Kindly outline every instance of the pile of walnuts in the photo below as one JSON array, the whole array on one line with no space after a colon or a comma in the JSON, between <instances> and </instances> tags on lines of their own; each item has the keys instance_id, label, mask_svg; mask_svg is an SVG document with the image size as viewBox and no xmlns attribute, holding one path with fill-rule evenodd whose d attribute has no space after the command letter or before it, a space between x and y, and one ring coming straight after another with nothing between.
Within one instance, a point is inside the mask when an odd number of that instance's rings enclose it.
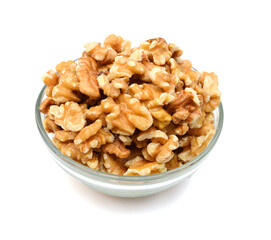
<instances>
[{"instance_id":1,"label":"pile of walnuts","mask_svg":"<svg viewBox=\"0 0 271 240\"><path fill-rule=\"evenodd\" d=\"M131 42L118 36L110 35L105 40L103 44L94 42L86 44L82 57L75 61L60 62L56 67L56 71L49 70L43 77L43 82L47 85L46 92L47 97L40 106L40 111L46 115L44 122L45 130L49 133L54 133L53 141L63 154L93 169L114 174L125 175L146 175L159 173L176 168L191 160L203 151L215 133L213 112L220 102L220 94L217 77L214 73L200 72L194 70L190 61L181 59L182 50L174 44L169 44L162 38L151 39L141 43L139 47L131 48Z\"/></svg>"}]
</instances>

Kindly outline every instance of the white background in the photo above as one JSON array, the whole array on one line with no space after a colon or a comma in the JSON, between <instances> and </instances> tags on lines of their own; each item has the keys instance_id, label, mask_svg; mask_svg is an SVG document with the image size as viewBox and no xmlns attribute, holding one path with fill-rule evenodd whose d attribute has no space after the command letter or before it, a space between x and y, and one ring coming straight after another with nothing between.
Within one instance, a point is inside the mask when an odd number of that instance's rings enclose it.
<instances>
[{"instance_id":1,"label":"white background","mask_svg":"<svg viewBox=\"0 0 271 240\"><path fill-rule=\"evenodd\" d=\"M169 1L144 1L1 1L0 7L1 41L0 47L1 75L0 84L1 112L0 124L1 128L0 209L0 239L209 239L271 239L271 195L270 112L271 80L270 67L271 45L270 28L271 18L269 1ZM225 113L225 123L220 139L204 165L196 172L191 179L157 195L135 199L126 199L111 197L98 193L69 176L56 165L38 133L34 119L34 105L39 92L43 85L41 77L46 71L53 68L59 61L77 58L83 50L83 44L92 41L102 41L109 33L114 33L132 41L134 46L143 40L160 36L180 46L184 51L184 58L190 59L198 70L213 71L218 75Z\"/></svg>"}]
</instances>

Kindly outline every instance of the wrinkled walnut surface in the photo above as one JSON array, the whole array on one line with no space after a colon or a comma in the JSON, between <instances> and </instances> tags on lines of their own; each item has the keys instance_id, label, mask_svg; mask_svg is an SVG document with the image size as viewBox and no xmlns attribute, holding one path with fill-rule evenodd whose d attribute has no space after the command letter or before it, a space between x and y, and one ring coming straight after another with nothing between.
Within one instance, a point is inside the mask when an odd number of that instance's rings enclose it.
<instances>
[{"instance_id":1,"label":"wrinkled walnut surface","mask_svg":"<svg viewBox=\"0 0 271 240\"><path fill-rule=\"evenodd\" d=\"M182 50L177 46L171 43L167 43L163 38L156 38L141 42L140 46L132 48L130 41L111 34L105 39L104 43L91 42L86 44L81 58L76 62L70 60L56 65L55 71L50 70L41 77L47 87L45 92L47 97L41 104L39 110L47 116L43 122L45 130L55 135L52 140L63 154L92 169L113 174L131 176L141 176L161 173L179 167L195 158L205 149L215 133L213 111L219 106L221 93L218 88L218 78L214 73L200 72L193 70L191 61L182 59Z\"/></svg>"}]
</instances>

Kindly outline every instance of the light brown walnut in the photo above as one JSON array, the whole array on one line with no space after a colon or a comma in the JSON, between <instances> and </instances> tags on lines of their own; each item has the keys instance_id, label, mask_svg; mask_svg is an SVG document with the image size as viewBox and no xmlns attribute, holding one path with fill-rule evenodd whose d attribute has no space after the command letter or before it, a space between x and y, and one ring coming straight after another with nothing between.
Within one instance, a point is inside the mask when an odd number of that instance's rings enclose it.
<instances>
[{"instance_id":1,"label":"light brown walnut","mask_svg":"<svg viewBox=\"0 0 271 240\"><path fill-rule=\"evenodd\" d=\"M178 83L179 82L179 78L176 75L168 73L164 67L158 66L148 61L143 61L145 68L144 74L141 79L147 82L151 82L166 92L170 93L174 93L175 91L175 87Z\"/></svg>"},{"instance_id":2,"label":"light brown walnut","mask_svg":"<svg viewBox=\"0 0 271 240\"><path fill-rule=\"evenodd\" d=\"M76 138L77 132L68 131L62 130L57 131L55 132L55 136L54 137L60 141L63 142L74 140L75 136Z\"/></svg>"},{"instance_id":3,"label":"light brown walnut","mask_svg":"<svg viewBox=\"0 0 271 240\"><path fill-rule=\"evenodd\" d=\"M41 104L39 108L39 111L45 114L47 114L49 110L51 105L55 105L56 104L54 100L50 97L47 97Z\"/></svg>"},{"instance_id":4,"label":"light brown walnut","mask_svg":"<svg viewBox=\"0 0 271 240\"><path fill-rule=\"evenodd\" d=\"M153 62L157 65L163 65L169 60L172 55L172 53L168 48L168 46L166 42L163 38L155 38L153 39L147 40L145 44L144 43L144 48L145 50L148 46L148 51L151 53ZM141 45L143 45L142 43Z\"/></svg>"},{"instance_id":5,"label":"light brown walnut","mask_svg":"<svg viewBox=\"0 0 271 240\"><path fill-rule=\"evenodd\" d=\"M60 149L61 153L66 156L73 159L73 160L78 161L84 164L88 163L86 162L92 159L93 155L93 154L92 150L86 153L82 153L79 149L74 143L69 141L65 142L63 142L54 137L52 140L56 146Z\"/></svg>"},{"instance_id":6,"label":"light brown walnut","mask_svg":"<svg viewBox=\"0 0 271 240\"><path fill-rule=\"evenodd\" d=\"M119 175L123 175L126 171L126 168L123 162L119 161L118 160L117 158L109 154L105 153L103 153L102 156L103 163L108 173Z\"/></svg>"},{"instance_id":7,"label":"light brown walnut","mask_svg":"<svg viewBox=\"0 0 271 240\"><path fill-rule=\"evenodd\" d=\"M168 137L165 133L160 130L157 130L155 127L151 127L145 131L140 132L137 138L138 141L151 140L155 142L165 143L168 139Z\"/></svg>"},{"instance_id":8,"label":"light brown walnut","mask_svg":"<svg viewBox=\"0 0 271 240\"><path fill-rule=\"evenodd\" d=\"M168 140L161 148L157 156L156 157L156 161L160 163L164 163L170 161L174 155L173 150L175 150L179 147L179 143L178 138L174 135L170 135Z\"/></svg>"},{"instance_id":9,"label":"light brown walnut","mask_svg":"<svg viewBox=\"0 0 271 240\"><path fill-rule=\"evenodd\" d=\"M173 123L178 124L179 124L183 121L193 124L201 117L203 113L201 109L200 108L201 103L197 94L194 90L190 88L186 88L186 89L181 91L176 95L176 99L169 104L166 108L167 112L168 112L172 115L172 119Z\"/></svg>"},{"instance_id":10,"label":"light brown walnut","mask_svg":"<svg viewBox=\"0 0 271 240\"><path fill-rule=\"evenodd\" d=\"M127 158L130 154L130 150L126 148L125 147L124 143L122 142L117 138L111 143L109 143L103 146L103 152L116 155L117 157L122 158Z\"/></svg>"},{"instance_id":11,"label":"light brown walnut","mask_svg":"<svg viewBox=\"0 0 271 240\"><path fill-rule=\"evenodd\" d=\"M167 169L167 170L171 170L181 166L183 165L181 161L178 160L178 157L175 153L174 156L169 162L165 163L165 165Z\"/></svg>"},{"instance_id":12,"label":"light brown walnut","mask_svg":"<svg viewBox=\"0 0 271 240\"><path fill-rule=\"evenodd\" d=\"M97 133L89 138L85 141L78 144L79 149L84 153L85 153L95 148L95 149L99 149L101 146L107 144L105 143L110 143L114 141L114 135L106 128L101 128Z\"/></svg>"},{"instance_id":13,"label":"light brown walnut","mask_svg":"<svg viewBox=\"0 0 271 240\"><path fill-rule=\"evenodd\" d=\"M121 77L131 78L134 74L138 74L141 75L144 73L145 69L144 65L142 63L132 60L127 57L121 56L119 56L115 58L115 61L112 66L109 72L108 76L109 80L111 80L117 78L123 78Z\"/></svg>"},{"instance_id":14,"label":"light brown walnut","mask_svg":"<svg viewBox=\"0 0 271 240\"><path fill-rule=\"evenodd\" d=\"M169 62L170 64L171 73L178 77L181 81L182 82L184 83L185 87L190 87L195 88L195 87L198 83L200 77L200 73L199 72L192 69L192 65L190 61L184 60L178 62L180 63L177 63L175 59L171 58Z\"/></svg>"},{"instance_id":15,"label":"light brown walnut","mask_svg":"<svg viewBox=\"0 0 271 240\"><path fill-rule=\"evenodd\" d=\"M84 45L85 49L86 49L84 53L83 52L83 57L88 56L94 59L100 65L104 65L109 64L114 62L116 55L117 57L117 52L113 49L110 47L101 46L101 44L96 42L91 42Z\"/></svg>"},{"instance_id":16,"label":"light brown walnut","mask_svg":"<svg viewBox=\"0 0 271 240\"><path fill-rule=\"evenodd\" d=\"M42 76L42 79L45 85L47 85L46 92L47 97L52 97L52 91L54 87L58 84L58 80L59 82L58 76L56 72L52 70L50 70Z\"/></svg>"},{"instance_id":17,"label":"light brown walnut","mask_svg":"<svg viewBox=\"0 0 271 240\"><path fill-rule=\"evenodd\" d=\"M181 60L181 56L183 53L183 51L177 46L175 44L169 43L168 45L168 49L171 51L172 55L171 57L174 58L177 63L179 63L183 60Z\"/></svg>"},{"instance_id":18,"label":"light brown walnut","mask_svg":"<svg viewBox=\"0 0 271 240\"><path fill-rule=\"evenodd\" d=\"M107 48L111 48L115 50L119 55L128 56L130 56L131 52L131 42L128 40L124 40L122 37L112 34L107 37L106 38L104 42L104 46Z\"/></svg>"},{"instance_id":19,"label":"light brown walnut","mask_svg":"<svg viewBox=\"0 0 271 240\"><path fill-rule=\"evenodd\" d=\"M49 112L53 117L56 124L60 126L65 130L68 131L72 131L76 132L79 131L85 126L86 122L83 111L77 103L72 102L68 102L64 104L59 105L61 106L53 105L51 106Z\"/></svg>"},{"instance_id":20,"label":"light brown walnut","mask_svg":"<svg viewBox=\"0 0 271 240\"><path fill-rule=\"evenodd\" d=\"M97 170L101 170L101 166L102 162L99 159L99 157L97 153L93 152L93 155L91 159L86 162L87 166L92 169Z\"/></svg>"},{"instance_id":21,"label":"light brown walnut","mask_svg":"<svg viewBox=\"0 0 271 240\"><path fill-rule=\"evenodd\" d=\"M96 76L97 72L97 65L95 61L92 58L88 57L83 57L78 60L78 64L76 68L76 73L79 83L79 88L82 93L86 95L91 99L96 99L100 97L100 95L97 78Z\"/></svg>"},{"instance_id":22,"label":"light brown walnut","mask_svg":"<svg viewBox=\"0 0 271 240\"><path fill-rule=\"evenodd\" d=\"M102 125L102 121L98 119L93 123L89 125L84 127L78 134L74 140L74 143L78 145L79 144L86 141L88 139L93 136L101 129Z\"/></svg>"},{"instance_id":23,"label":"light brown walnut","mask_svg":"<svg viewBox=\"0 0 271 240\"><path fill-rule=\"evenodd\" d=\"M124 175L129 176L142 176L155 174L164 172L167 170L164 163L163 164L156 162L152 162L141 160L143 161L137 162L137 163L133 168L133 166L129 168L128 169L124 174Z\"/></svg>"},{"instance_id":24,"label":"light brown walnut","mask_svg":"<svg viewBox=\"0 0 271 240\"><path fill-rule=\"evenodd\" d=\"M125 93L128 89L128 85L129 79L125 77L121 78L116 78L110 81L109 81L108 77L104 74L102 74L96 79L98 79L98 83L100 88L103 89L103 93L108 96L113 98L117 98L121 93Z\"/></svg>"},{"instance_id":25,"label":"light brown walnut","mask_svg":"<svg viewBox=\"0 0 271 240\"><path fill-rule=\"evenodd\" d=\"M203 103L203 111L207 112L211 112L215 110L219 105L220 103L220 98L221 94L218 88L218 80L217 76L213 73L211 73L203 72L201 75L200 82L202 86L203 92L202 94L204 102Z\"/></svg>"},{"instance_id":26,"label":"light brown walnut","mask_svg":"<svg viewBox=\"0 0 271 240\"><path fill-rule=\"evenodd\" d=\"M62 129L57 125L56 125L54 121L47 116L43 121L43 125L45 130L47 131L45 132L52 133L53 133Z\"/></svg>"},{"instance_id":27,"label":"light brown walnut","mask_svg":"<svg viewBox=\"0 0 271 240\"><path fill-rule=\"evenodd\" d=\"M102 101L101 104L104 112L109 113L106 118L107 126L112 132L123 135L132 135L136 128L143 131L147 129L152 125L153 121L152 117L150 113L147 108L140 104L139 99L133 98L127 94L122 94L115 101L111 98L108 98Z\"/></svg>"}]
</instances>

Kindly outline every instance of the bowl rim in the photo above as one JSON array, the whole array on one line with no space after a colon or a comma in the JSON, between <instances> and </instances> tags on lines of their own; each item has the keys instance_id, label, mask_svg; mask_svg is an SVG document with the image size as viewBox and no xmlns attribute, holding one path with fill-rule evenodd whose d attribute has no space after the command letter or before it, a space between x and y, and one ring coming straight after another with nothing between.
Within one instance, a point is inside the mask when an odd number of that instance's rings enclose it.
<instances>
[{"instance_id":1,"label":"bowl rim","mask_svg":"<svg viewBox=\"0 0 271 240\"><path fill-rule=\"evenodd\" d=\"M59 150L54 144L49 137L47 133L44 128L42 118L41 119L42 114L39 110L39 107L45 94L46 85L44 85L40 92L36 101L35 108L35 118L38 130L43 140L49 149L57 155L63 161L71 167L75 167L84 172L84 174L90 175L95 178L103 178L107 180L124 181L129 183L133 182L137 182L159 180L165 177L171 177L174 173L178 175L182 173L182 170L191 167L197 163L201 160L203 161L204 157L212 150L216 143L221 133L223 125L224 119L224 113L222 103L221 101L218 108L219 119L218 117L218 122L215 134L205 149L197 156L192 160L188 162L177 168L161 173L151 175L141 176L131 176L117 175L96 170L90 168L62 154Z\"/></svg>"}]
</instances>

